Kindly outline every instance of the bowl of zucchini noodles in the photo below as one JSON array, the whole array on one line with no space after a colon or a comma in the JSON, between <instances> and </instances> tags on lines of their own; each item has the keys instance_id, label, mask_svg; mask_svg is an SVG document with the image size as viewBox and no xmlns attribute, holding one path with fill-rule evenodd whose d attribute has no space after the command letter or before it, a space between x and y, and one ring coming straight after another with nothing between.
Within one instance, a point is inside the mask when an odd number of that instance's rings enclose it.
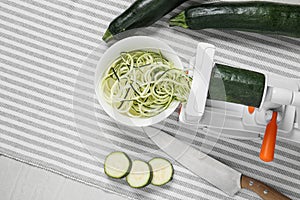
<instances>
[{"instance_id":1,"label":"bowl of zucchini noodles","mask_svg":"<svg viewBox=\"0 0 300 200\"><path fill-rule=\"evenodd\" d=\"M181 102L185 102L189 94L191 79L185 72L181 61L179 57L173 49L166 43L158 39L146 36L133 36L121 40L109 47L98 62L95 75L94 84L97 99L105 112L116 121L128 126L133 126L140 127L152 125L161 122L174 112Z\"/></svg>"}]
</instances>

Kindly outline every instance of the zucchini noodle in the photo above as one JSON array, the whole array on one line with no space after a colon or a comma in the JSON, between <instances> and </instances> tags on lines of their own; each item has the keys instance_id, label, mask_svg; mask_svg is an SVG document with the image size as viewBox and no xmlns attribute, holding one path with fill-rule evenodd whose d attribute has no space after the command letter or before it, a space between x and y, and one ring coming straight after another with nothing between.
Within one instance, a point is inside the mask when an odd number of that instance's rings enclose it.
<instances>
[{"instance_id":1,"label":"zucchini noodle","mask_svg":"<svg viewBox=\"0 0 300 200\"><path fill-rule=\"evenodd\" d=\"M156 115L167 109L170 104L174 101L186 102L188 96L190 91L191 78L182 70L177 68L160 53L140 50L135 51L127 52L122 53L111 65L105 73L102 80L101 85L103 92L105 101L118 111L131 117L151 117Z\"/></svg>"}]
</instances>

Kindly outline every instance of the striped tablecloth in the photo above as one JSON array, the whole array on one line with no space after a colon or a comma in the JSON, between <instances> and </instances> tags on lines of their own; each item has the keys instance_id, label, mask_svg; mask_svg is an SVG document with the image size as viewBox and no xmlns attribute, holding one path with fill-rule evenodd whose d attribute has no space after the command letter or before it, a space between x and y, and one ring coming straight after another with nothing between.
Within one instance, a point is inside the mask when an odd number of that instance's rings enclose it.
<instances>
[{"instance_id":1,"label":"striped tablecloth","mask_svg":"<svg viewBox=\"0 0 300 200\"><path fill-rule=\"evenodd\" d=\"M130 188L123 180L115 181L104 176L102 160L106 154L118 148L123 149L134 157L145 159L158 155L165 156L154 144L142 137L138 137L130 130L120 130L112 120L106 116L93 97L93 81L94 65L99 57L90 53L95 53L95 48L102 44L101 37L111 20L131 4L134 0L122 0L118 1L108 0L0 0L0 7L0 148L0 153L13 158L63 175L90 185L134 199L234 199L245 200L260 199L255 194L243 190L233 198L228 196L203 180L195 176L177 163L174 163L175 173L173 182L163 187L149 186L139 190ZM300 78L300 40L284 37L272 37L258 34L241 32L208 30L202 31L194 31L168 28L167 22L168 18L196 1L186 3L143 32L146 35L154 35L166 41L175 49L185 55L192 51L192 40L212 43L217 46L216 60L258 70L267 71L293 78ZM241 141L221 137L211 152L210 155L245 174L258 179L272 186L294 199L300 199L300 146L289 144L280 140L277 143L275 160L271 163L264 163L259 160L258 155L261 141ZM176 124L176 113L168 119L170 132ZM97 132L98 127L107 136L104 140ZM81 65L86 62L89 55L92 60L86 68ZM86 121L79 120L73 117L82 116ZM82 85L81 89L75 88L80 81ZM199 142L204 136L199 132ZM99 122L94 125L89 120ZM86 111L78 110L79 106ZM197 145L198 138L193 144ZM95 116L88 115L95 112ZM78 94L79 89L82 93Z\"/></svg>"}]
</instances>

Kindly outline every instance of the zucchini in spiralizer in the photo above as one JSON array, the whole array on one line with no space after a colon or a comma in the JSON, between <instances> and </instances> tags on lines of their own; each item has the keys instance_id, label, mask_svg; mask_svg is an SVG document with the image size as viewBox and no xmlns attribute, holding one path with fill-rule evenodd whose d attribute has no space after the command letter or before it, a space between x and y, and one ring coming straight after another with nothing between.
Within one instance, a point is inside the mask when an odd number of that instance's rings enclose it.
<instances>
[{"instance_id":1,"label":"zucchini in spiralizer","mask_svg":"<svg viewBox=\"0 0 300 200\"><path fill-rule=\"evenodd\" d=\"M266 79L264 74L257 72L244 69L231 67L221 64L216 64L212 71L211 78L209 86L209 91L208 98L214 100L224 101L234 103L255 107L259 108L263 97Z\"/></svg>"},{"instance_id":2,"label":"zucchini in spiralizer","mask_svg":"<svg viewBox=\"0 0 300 200\"><path fill-rule=\"evenodd\" d=\"M151 184L154 185L159 186L164 185L170 181L171 181L173 177L174 171L172 164L167 160L163 158L153 158L148 162L152 169L153 176L152 179Z\"/></svg>"},{"instance_id":3,"label":"zucchini in spiralizer","mask_svg":"<svg viewBox=\"0 0 300 200\"><path fill-rule=\"evenodd\" d=\"M296 37L300 37L300 5L292 5L268 2L221 2L217 3L204 4L188 8L176 16L170 19L169 26L179 26L185 28L194 29L194 30L210 28L219 29L228 29L253 32L277 34Z\"/></svg>"},{"instance_id":4,"label":"zucchini in spiralizer","mask_svg":"<svg viewBox=\"0 0 300 200\"><path fill-rule=\"evenodd\" d=\"M146 162L139 160L134 160L132 163L132 167L130 173L127 175L126 180L129 185L130 186L134 188L141 188L146 186L151 183L152 177L152 170L150 165Z\"/></svg>"},{"instance_id":5,"label":"zucchini in spiralizer","mask_svg":"<svg viewBox=\"0 0 300 200\"><path fill-rule=\"evenodd\" d=\"M106 158L104 164L104 172L110 177L119 179L124 177L128 175L131 169L132 163L129 157L123 152L111 152Z\"/></svg>"},{"instance_id":6,"label":"zucchini in spiralizer","mask_svg":"<svg viewBox=\"0 0 300 200\"><path fill-rule=\"evenodd\" d=\"M136 0L129 8L111 22L109 26L102 39L107 42L115 35L124 31L136 28L149 26L155 22L175 8L187 0Z\"/></svg>"}]
</instances>

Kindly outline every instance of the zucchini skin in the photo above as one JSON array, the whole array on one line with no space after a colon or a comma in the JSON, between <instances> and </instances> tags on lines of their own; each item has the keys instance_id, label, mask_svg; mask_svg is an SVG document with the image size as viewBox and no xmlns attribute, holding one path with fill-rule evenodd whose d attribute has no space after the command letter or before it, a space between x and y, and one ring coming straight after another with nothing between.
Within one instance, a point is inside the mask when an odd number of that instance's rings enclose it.
<instances>
[{"instance_id":1,"label":"zucchini skin","mask_svg":"<svg viewBox=\"0 0 300 200\"><path fill-rule=\"evenodd\" d=\"M111 22L107 30L102 39L105 41L109 41L113 36L124 31L136 28L145 27L151 25L157 21L166 14L187 0L136 0L131 6L120 15Z\"/></svg>"},{"instance_id":2,"label":"zucchini skin","mask_svg":"<svg viewBox=\"0 0 300 200\"><path fill-rule=\"evenodd\" d=\"M213 69L210 82L208 98L214 100L224 101L234 103L240 104L248 106L252 106L258 108L260 107L264 92L265 85L266 79L264 74L244 69L236 68L220 64L216 64Z\"/></svg>"},{"instance_id":3,"label":"zucchini skin","mask_svg":"<svg viewBox=\"0 0 300 200\"><path fill-rule=\"evenodd\" d=\"M276 34L296 37L300 37L300 5L292 5L268 2L242 2L236 3L223 2L219 3L204 4L194 7L190 7L178 15L172 18L169 22L170 26L179 26L196 30L209 28L220 29L229 29L252 32Z\"/></svg>"}]
</instances>

